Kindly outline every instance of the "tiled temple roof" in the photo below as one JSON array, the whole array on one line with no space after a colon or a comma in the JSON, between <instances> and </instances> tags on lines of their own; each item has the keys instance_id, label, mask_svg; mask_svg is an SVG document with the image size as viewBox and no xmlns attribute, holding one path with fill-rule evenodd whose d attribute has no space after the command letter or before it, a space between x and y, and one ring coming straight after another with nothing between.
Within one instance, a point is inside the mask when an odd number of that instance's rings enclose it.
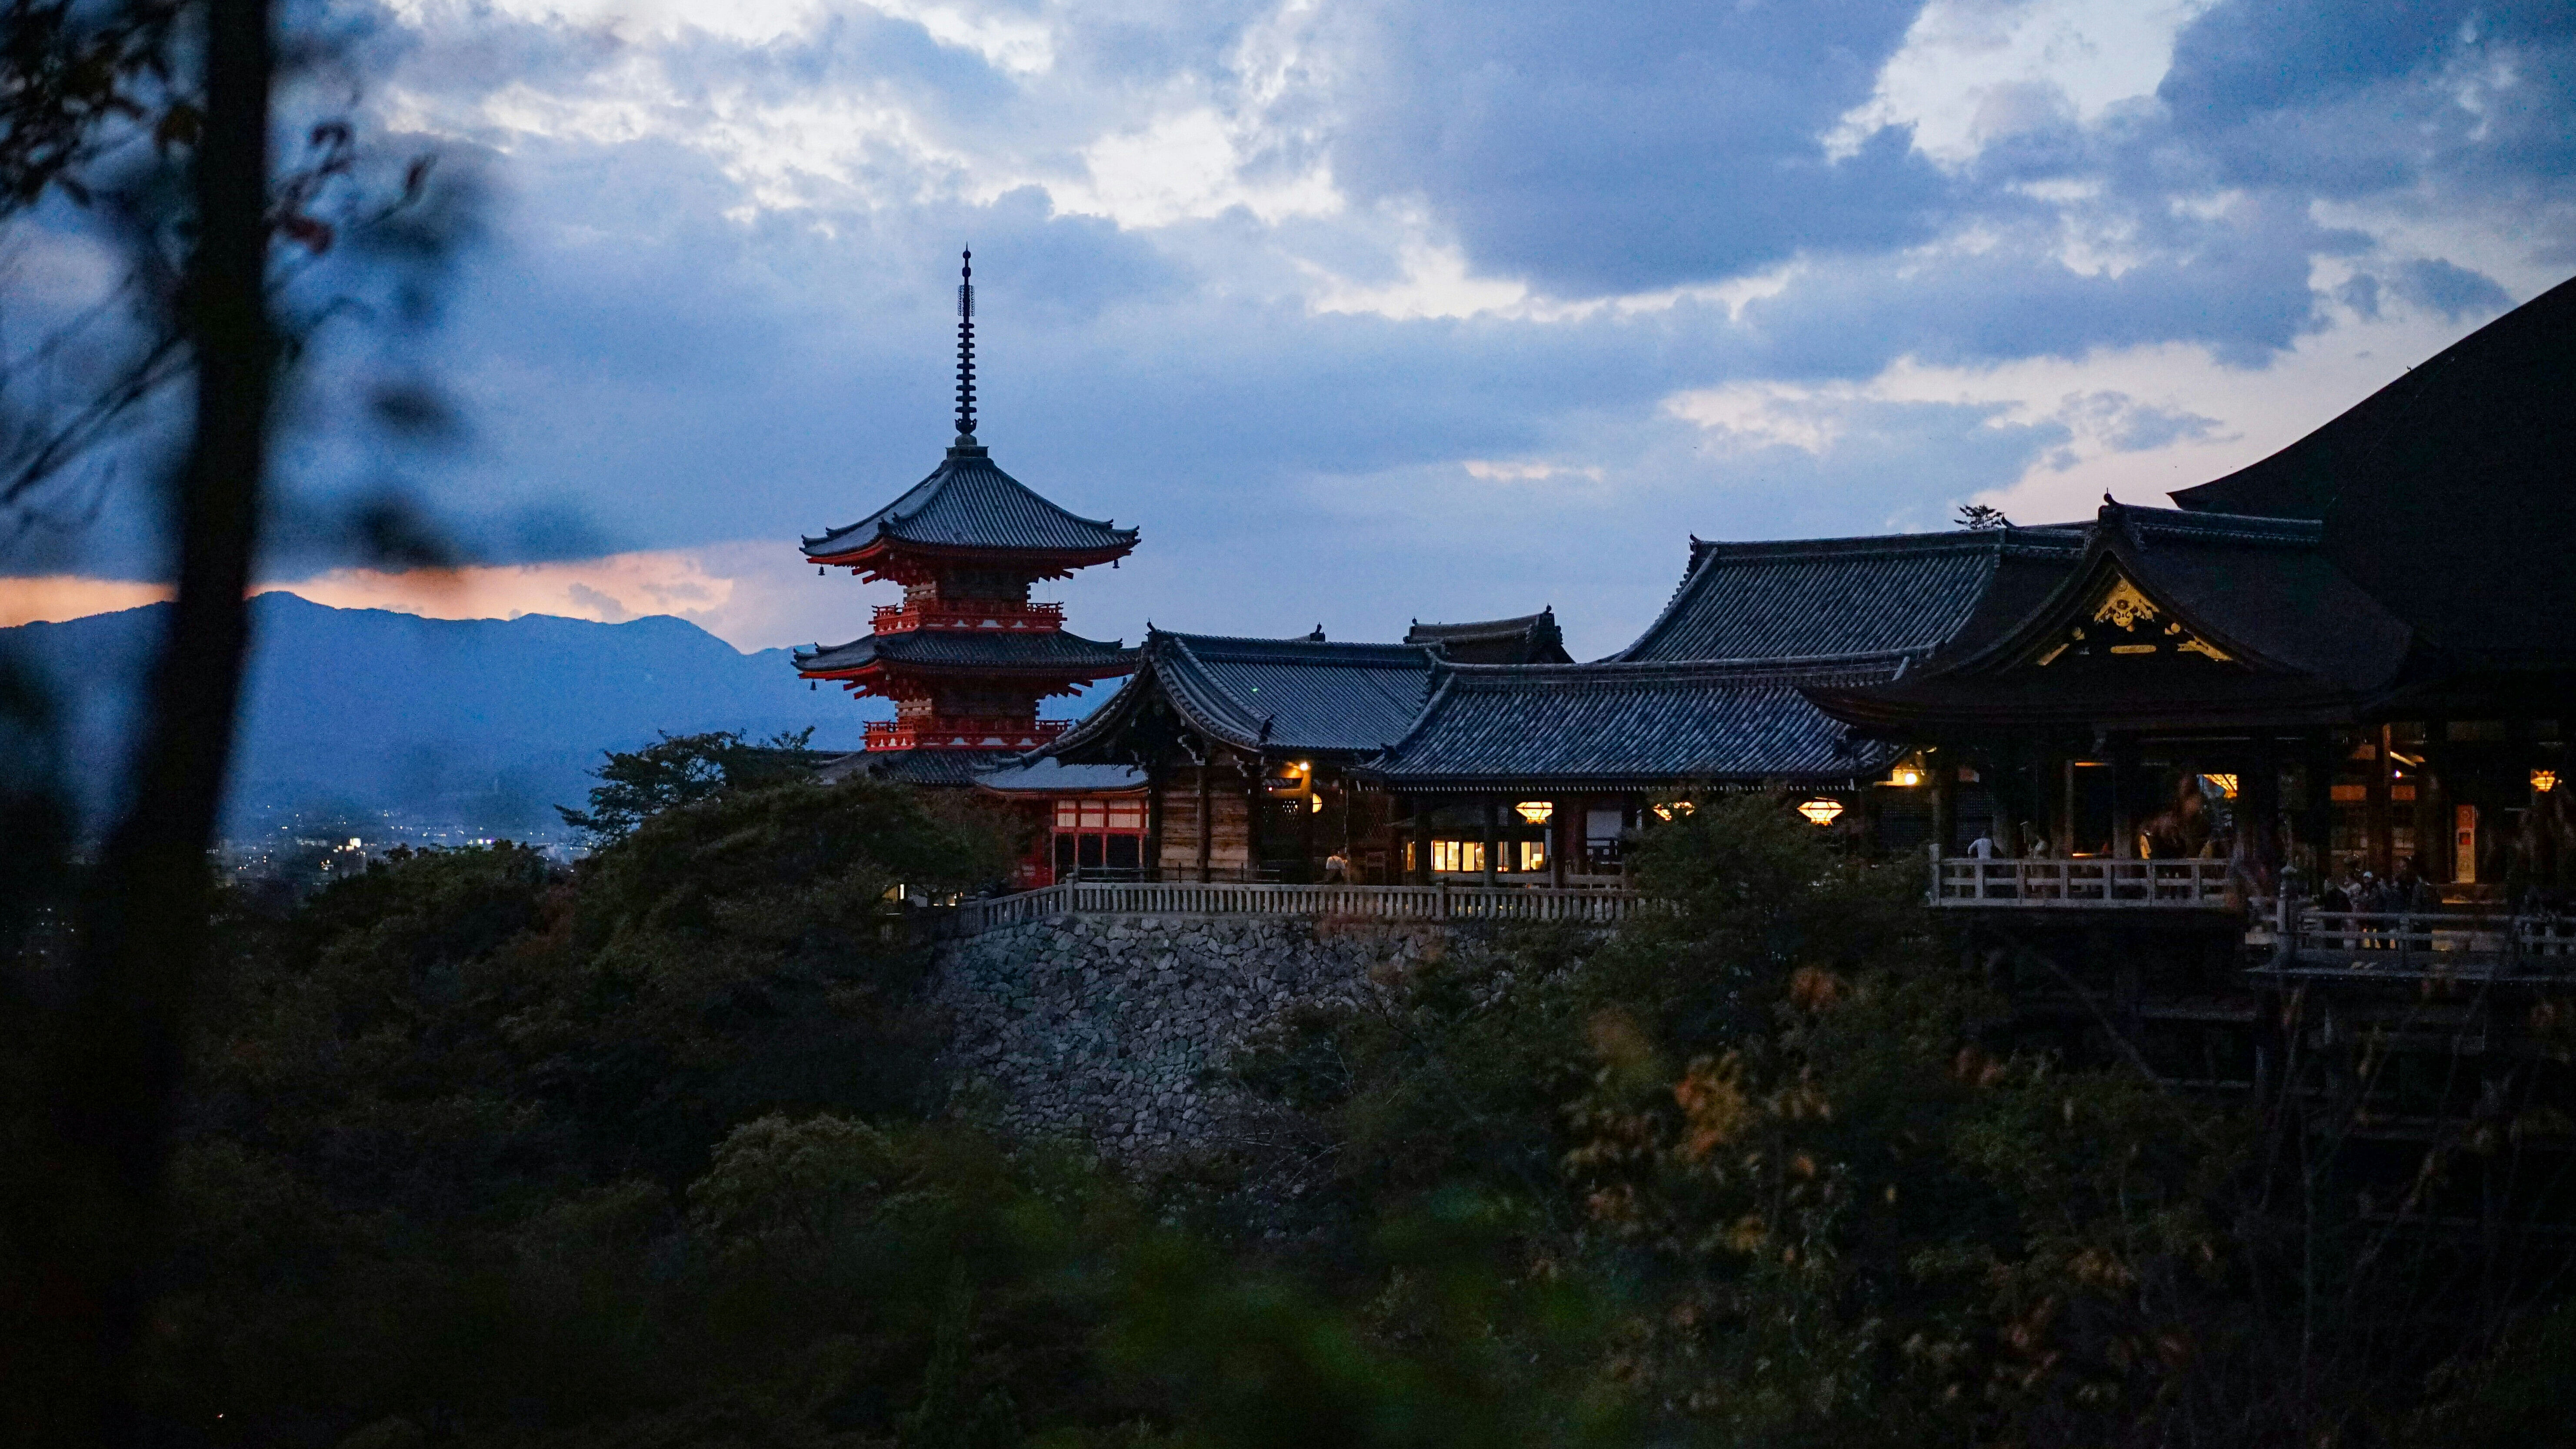
<instances>
[{"instance_id":1,"label":"tiled temple roof","mask_svg":"<svg viewBox=\"0 0 2576 1449\"><path fill-rule=\"evenodd\" d=\"M1690 569L1663 612L1634 643L1609 658L1625 662L1813 658L1930 651L1958 640L1992 615L1999 625L2041 598L2082 550L2080 530L2007 528L1934 534L1767 542L1692 541Z\"/></svg>"},{"instance_id":2,"label":"tiled temple roof","mask_svg":"<svg viewBox=\"0 0 2576 1449\"><path fill-rule=\"evenodd\" d=\"M911 750L853 752L833 760L817 771L817 778L828 783L859 773L896 783L941 787L963 786L1007 763L1013 757L986 750L915 749Z\"/></svg>"},{"instance_id":3,"label":"tiled temple roof","mask_svg":"<svg viewBox=\"0 0 2576 1449\"><path fill-rule=\"evenodd\" d=\"M1191 727L1220 742L1248 751L1353 755L1373 753L1405 732L1425 702L1436 657L1424 646L1329 642L1319 638L1247 639L1150 631L1135 676L1111 699L1048 752L1079 759L1081 750L1122 727L1145 697L1158 692Z\"/></svg>"},{"instance_id":4,"label":"tiled temple roof","mask_svg":"<svg viewBox=\"0 0 2576 1449\"><path fill-rule=\"evenodd\" d=\"M839 559L880 544L969 553L1037 553L1105 560L1134 548L1139 530L1115 528L1109 521L1080 518L1051 502L1003 472L980 446L956 446L929 476L889 504L856 523L802 542L807 558Z\"/></svg>"},{"instance_id":5,"label":"tiled temple roof","mask_svg":"<svg viewBox=\"0 0 2576 1449\"><path fill-rule=\"evenodd\" d=\"M2110 504L2088 530L2085 555L2049 597L1991 640L1942 654L1890 683L1812 686L1811 697L1838 718L1882 732L1970 730L2038 726L2139 729L2238 723L2334 723L2351 719L2400 678L2412 659L2414 634L2340 571L2322 546L2323 532L2314 522L2157 510ZM2146 632L2103 620L2110 590L2132 589L2156 627Z\"/></svg>"},{"instance_id":6,"label":"tiled temple roof","mask_svg":"<svg viewBox=\"0 0 2576 1449\"><path fill-rule=\"evenodd\" d=\"M1058 631L990 632L967 630L914 630L887 634L871 634L841 645L794 651L794 664L805 675L837 674L879 665L912 670L1054 675L1095 678L1123 673L1134 665L1135 656L1117 641L1101 642Z\"/></svg>"},{"instance_id":7,"label":"tiled temple roof","mask_svg":"<svg viewBox=\"0 0 2576 1449\"><path fill-rule=\"evenodd\" d=\"M1421 718L1399 742L1360 769L1364 776L1393 788L1418 791L1554 785L1610 789L1734 782L1824 783L1865 777L1884 767L1898 752L1895 745L1857 738L1806 700L1801 686L1877 684L1896 675L1903 657L1885 654L1874 659L1745 662L1609 663L1548 667L1445 666Z\"/></svg>"},{"instance_id":8,"label":"tiled temple roof","mask_svg":"<svg viewBox=\"0 0 2576 1449\"><path fill-rule=\"evenodd\" d=\"M1573 662L1565 651L1562 636L1551 607L1532 615L1499 620L1455 623L1423 623L1417 620L1408 631L1404 644L1437 646L1444 657L1452 662L1482 664L1536 664Z\"/></svg>"}]
</instances>

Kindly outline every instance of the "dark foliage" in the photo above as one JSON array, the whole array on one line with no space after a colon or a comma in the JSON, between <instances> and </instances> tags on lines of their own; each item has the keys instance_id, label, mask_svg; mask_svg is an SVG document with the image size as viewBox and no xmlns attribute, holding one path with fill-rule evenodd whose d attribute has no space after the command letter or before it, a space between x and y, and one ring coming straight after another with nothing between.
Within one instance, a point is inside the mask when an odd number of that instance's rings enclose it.
<instances>
[{"instance_id":1,"label":"dark foliage","mask_svg":"<svg viewBox=\"0 0 2576 1449\"><path fill-rule=\"evenodd\" d=\"M726 789L751 789L775 784L802 773L814 762L808 750L812 727L752 744L739 731L721 731L675 736L664 732L656 743L633 752L607 752L602 766L593 773L602 783L591 790L589 811L556 806L565 824L579 833L584 843L594 848L624 838L646 819L659 812L709 798Z\"/></svg>"}]
</instances>

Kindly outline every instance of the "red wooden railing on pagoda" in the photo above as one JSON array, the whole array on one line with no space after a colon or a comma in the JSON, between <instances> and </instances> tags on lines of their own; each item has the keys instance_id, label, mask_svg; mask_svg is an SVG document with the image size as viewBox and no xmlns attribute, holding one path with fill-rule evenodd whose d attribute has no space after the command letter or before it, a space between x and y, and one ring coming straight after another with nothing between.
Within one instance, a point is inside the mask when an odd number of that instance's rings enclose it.
<instances>
[{"instance_id":1,"label":"red wooden railing on pagoda","mask_svg":"<svg viewBox=\"0 0 2576 1449\"><path fill-rule=\"evenodd\" d=\"M921 749L1032 749L1051 741L1067 727L1067 721L963 716L923 716L868 724L865 748L870 751Z\"/></svg>"},{"instance_id":2,"label":"red wooden railing on pagoda","mask_svg":"<svg viewBox=\"0 0 2576 1449\"><path fill-rule=\"evenodd\" d=\"M1013 632L1057 632L1064 626L1064 608L1059 602L1004 606L970 606L970 601L917 606L910 604L877 606L873 611L873 632L880 635L921 630L967 630Z\"/></svg>"}]
</instances>

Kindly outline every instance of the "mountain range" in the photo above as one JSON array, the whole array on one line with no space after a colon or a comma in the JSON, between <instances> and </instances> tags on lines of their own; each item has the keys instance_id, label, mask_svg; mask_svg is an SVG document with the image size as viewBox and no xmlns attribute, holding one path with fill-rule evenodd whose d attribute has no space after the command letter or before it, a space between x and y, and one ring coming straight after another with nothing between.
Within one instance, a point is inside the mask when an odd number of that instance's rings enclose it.
<instances>
[{"instance_id":1,"label":"mountain range","mask_svg":"<svg viewBox=\"0 0 2576 1449\"><path fill-rule=\"evenodd\" d=\"M255 640L225 831L237 837L285 818L386 819L529 838L560 832L553 804L582 804L603 751L645 745L660 731L740 730L756 738L812 726L814 748L857 749L866 719L889 717L887 704L813 689L797 678L786 648L745 653L680 618L658 616L611 624L536 614L507 620L444 620L380 610L333 609L283 592L251 601ZM112 809L153 649L169 622L168 603L71 620L0 629L0 657L17 662L49 690L59 712L75 791L93 828Z\"/></svg>"}]
</instances>

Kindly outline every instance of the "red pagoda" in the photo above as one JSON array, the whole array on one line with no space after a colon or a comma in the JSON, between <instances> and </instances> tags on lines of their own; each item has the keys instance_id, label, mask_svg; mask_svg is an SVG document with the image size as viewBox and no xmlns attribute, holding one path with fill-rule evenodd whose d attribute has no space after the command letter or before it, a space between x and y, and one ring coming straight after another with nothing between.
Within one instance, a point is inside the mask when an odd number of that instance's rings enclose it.
<instances>
[{"instance_id":1,"label":"red pagoda","mask_svg":"<svg viewBox=\"0 0 2576 1449\"><path fill-rule=\"evenodd\" d=\"M922 784L963 784L1014 755L1048 744L1065 724L1036 718L1040 699L1073 693L1077 685L1132 672L1134 658L1119 643L1092 640L1064 631L1061 604L1030 601L1032 584L1119 559L1135 547L1139 531L1072 515L1007 475L976 439L971 251L960 269L956 439L935 471L892 502L854 524L803 541L803 554L822 568L841 566L867 580L888 579L904 586L903 601L874 609L872 633L846 644L796 652L801 677L837 681L850 691L894 699L896 719L868 726L865 752L835 766Z\"/></svg>"}]
</instances>

